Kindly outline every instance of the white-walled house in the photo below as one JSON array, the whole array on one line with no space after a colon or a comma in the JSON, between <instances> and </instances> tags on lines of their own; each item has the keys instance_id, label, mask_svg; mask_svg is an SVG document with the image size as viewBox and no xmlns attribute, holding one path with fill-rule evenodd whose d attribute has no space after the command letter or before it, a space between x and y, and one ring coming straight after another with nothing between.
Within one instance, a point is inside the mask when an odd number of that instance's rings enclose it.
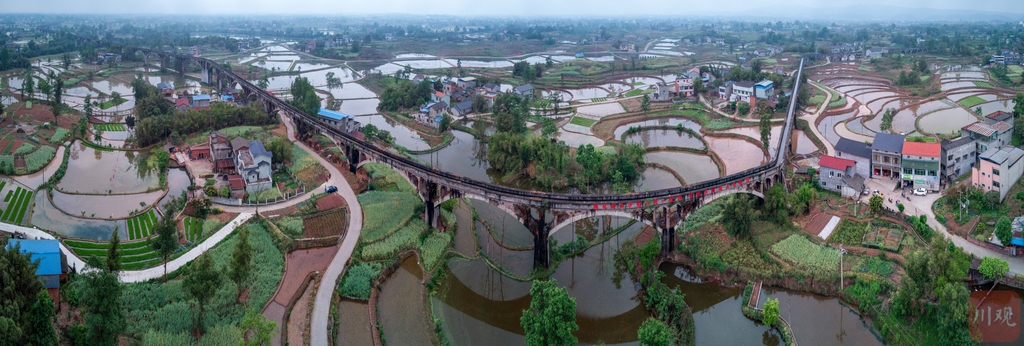
<instances>
[{"instance_id":1,"label":"white-walled house","mask_svg":"<svg viewBox=\"0 0 1024 346\"><path fill-rule=\"evenodd\" d=\"M272 187L272 153L266 150L262 143L254 140L249 143L247 147L237 150L236 161L236 172L244 178L246 191L251 194Z\"/></svg>"}]
</instances>

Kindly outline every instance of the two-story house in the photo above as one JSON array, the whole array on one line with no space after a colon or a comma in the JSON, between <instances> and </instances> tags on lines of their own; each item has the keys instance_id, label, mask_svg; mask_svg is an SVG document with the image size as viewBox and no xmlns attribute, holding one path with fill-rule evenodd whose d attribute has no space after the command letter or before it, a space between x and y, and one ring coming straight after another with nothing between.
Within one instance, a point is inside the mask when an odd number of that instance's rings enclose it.
<instances>
[{"instance_id":1,"label":"two-story house","mask_svg":"<svg viewBox=\"0 0 1024 346\"><path fill-rule=\"evenodd\" d=\"M985 152L992 148L999 148L1005 145L1009 145L1012 143L1013 127L1008 123L1001 121L997 121L991 124L983 122L975 122L962 128L962 135L974 139L976 144L976 152L981 153Z\"/></svg>"},{"instance_id":2,"label":"two-story house","mask_svg":"<svg viewBox=\"0 0 1024 346\"><path fill-rule=\"evenodd\" d=\"M871 149L866 143L855 141L841 137L835 146L836 157L853 161L856 163L854 172L863 177L871 177L871 159L872 153Z\"/></svg>"},{"instance_id":3,"label":"two-story house","mask_svg":"<svg viewBox=\"0 0 1024 346\"><path fill-rule=\"evenodd\" d=\"M903 143L902 154L902 186L906 187L909 186L915 189L924 188L930 191L939 191L939 180L941 149L941 144L937 143L913 142L907 142Z\"/></svg>"},{"instance_id":4,"label":"two-story house","mask_svg":"<svg viewBox=\"0 0 1024 346\"><path fill-rule=\"evenodd\" d=\"M871 145L872 156L871 161L872 167L871 172L872 176L877 176L890 177L899 175L902 170L902 151L905 135L899 135L883 133L877 133Z\"/></svg>"},{"instance_id":5,"label":"two-story house","mask_svg":"<svg viewBox=\"0 0 1024 346\"><path fill-rule=\"evenodd\" d=\"M754 94L756 98L761 99L771 99L775 97L775 91L773 82L768 80L763 80L754 85Z\"/></svg>"},{"instance_id":6,"label":"two-story house","mask_svg":"<svg viewBox=\"0 0 1024 346\"><path fill-rule=\"evenodd\" d=\"M234 153L226 136L220 132L214 131L209 136L209 145L210 151L214 164L214 171L219 173L228 172L233 172L235 169Z\"/></svg>"},{"instance_id":7,"label":"two-story house","mask_svg":"<svg viewBox=\"0 0 1024 346\"><path fill-rule=\"evenodd\" d=\"M863 177L855 173L855 161L827 155L822 155L819 160L818 180L820 186L824 189L831 191L838 192L844 196L851 197L857 197L863 189Z\"/></svg>"},{"instance_id":8,"label":"two-story house","mask_svg":"<svg viewBox=\"0 0 1024 346\"><path fill-rule=\"evenodd\" d=\"M1009 145L1002 147L993 147L978 155L979 159L978 166L972 169L972 184L986 192L991 191L999 191L1000 201L1003 201L1011 189L1016 183L1024 172L1024 150Z\"/></svg>"},{"instance_id":9,"label":"two-story house","mask_svg":"<svg viewBox=\"0 0 1024 346\"><path fill-rule=\"evenodd\" d=\"M236 154L236 165L237 174L243 177L245 184L245 190L251 194L263 190L268 189L272 187L272 153L266 150L260 141L254 140L243 145L239 144L239 148L235 148Z\"/></svg>"},{"instance_id":10,"label":"two-story house","mask_svg":"<svg viewBox=\"0 0 1024 346\"><path fill-rule=\"evenodd\" d=\"M941 172L942 178L949 182L954 181L961 176L970 173L976 162L976 147L975 140L968 136L962 136L954 140L942 140L941 145Z\"/></svg>"}]
</instances>

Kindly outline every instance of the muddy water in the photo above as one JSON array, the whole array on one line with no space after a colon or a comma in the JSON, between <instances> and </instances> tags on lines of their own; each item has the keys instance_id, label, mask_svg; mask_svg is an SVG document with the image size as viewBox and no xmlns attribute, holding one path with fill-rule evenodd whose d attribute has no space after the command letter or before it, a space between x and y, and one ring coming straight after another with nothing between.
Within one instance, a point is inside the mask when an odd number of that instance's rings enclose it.
<instances>
[{"instance_id":1,"label":"muddy water","mask_svg":"<svg viewBox=\"0 0 1024 346\"><path fill-rule=\"evenodd\" d=\"M772 329L751 320L743 316L741 308L743 290L739 288L725 288L713 283L705 283L692 276L686 268L677 265L666 263L661 266L661 271L666 274L661 281L670 287L677 287L686 295L684 299L692 310L695 324L696 345L779 345L781 340L777 333Z\"/></svg>"},{"instance_id":2,"label":"muddy water","mask_svg":"<svg viewBox=\"0 0 1024 346\"><path fill-rule=\"evenodd\" d=\"M717 165L713 162L709 156L686 152L660 151L646 153L644 157L645 162L656 163L663 165L674 171L684 179L686 184L692 184L717 178L720 176Z\"/></svg>"},{"instance_id":3,"label":"muddy water","mask_svg":"<svg viewBox=\"0 0 1024 346\"><path fill-rule=\"evenodd\" d=\"M129 217L132 211L140 211L156 203L163 193L162 189L147 193L124 195L81 195L67 194L54 190L53 195L53 205L68 213L77 216L104 218L112 219Z\"/></svg>"},{"instance_id":4,"label":"muddy water","mask_svg":"<svg viewBox=\"0 0 1024 346\"><path fill-rule=\"evenodd\" d=\"M916 118L922 115L942 109L946 108L950 108L953 106L941 101L930 101L928 102L911 106L897 113L894 117L892 123L893 132L900 133L910 133L917 129L915 127Z\"/></svg>"},{"instance_id":5,"label":"muddy water","mask_svg":"<svg viewBox=\"0 0 1024 346\"><path fill-rule=\"evenodd\" d=\"M424 150L430 147L417 132L401 124L388 119L381 115L371 115L369 116L359 116L356 120L364 125L371 124L380 129L390 132L394 138L396 143L410 150Z\"/></svg>"},{"instance_id":6,"label":"muddy water","mask_svg":"<svg viewBox=\"0 0 1024 346\"><path fill-rule=\"evenodd\" d=\"M597 88L584 88L582 89L571 89L567 90L572 96L574 100L583 100L588 101L594 98L604 98L609 96L609 92L603 89Z\"/></svg>"},{"instance_id":7,"label":"muddy water","mask_svg":"<svg viewBox=\"0 0 1024 346\"><path fill-rule=\"evenodd\" d=\"M457 227L456 234L454 238L454 250L464 256L474 259L477 255L478 248L476 239L474 235L474 224L471 207L464 201L460 201L454 211L457 222Z\"/></svg>"},{"instance_id":8,"label":"muddy water","mask_svg":"<svg viewBox=\"0 0 1024 346\"><path fill-rule=\"evenodd\" d=\"M997 100L999 101L990 102L979 105L974 107L981 107L982 109L981 114L987 115L997 111L1001 111L1009 113L1012 112L1015 103L1011 100Z\"/></svg>"},{"instance_id":9,"label":"muddy water","mask_svg":"<svg viewBox=\"0 0 1024 346\"><path fill-rule=\"evenodd\" d=\"M818 150L818 148L813 141L805 132L801 131L795 132L797 137L796 139L795 148L796 154L809 154L814 152Z\"/></svg>"},{"instance_id":10,"label":"muddy water","mask_svg":"<svg viewBox=\"0 0 1024 346\"><path fill-rule=\"evenodd\" d=\"M345 83L341 88L332 88L328 90L336 99L345 99L368 98L375 98L376 94L359 84L355 83Z\"/></svg>"},{"instance_id":11,"label":"muddy water","mask_svg":"<svg viewBox=\"0 0 1024 346\"><path fill-rule=\"evenodd\" d=\"M705 137L711 150L715 152L725 165L726 171L726 175L737 173L759 166L765 161L765 155L758 146L744 140L732 138L714 137Z\"/></svg>"},{"instance_id":12,"label":"muddy water","mask_svg":"<svg viewBox=\"0 0 1024 346\"><path fill-rule=\"evenodd\" d=\"M389 277L382 286L378 303L379 318L383 331L382 337L386 340L388 345L422 345L431 343L432 326L428 325L424 309L424 302L420 299L425 299L426 291L421 283L422 273L415 256L411 256L402 262L400 267Z\"/></svg>"},{"instance_id":13,"label":"muddy water","mask_svg":"<svg viewBox=\"0 0 1024 346\"><path fill-rule=\"evenodd\" d=\"M836 299L808 293L777 289L765 289L759 300L759 306L763 306L763 302L770 298L779 300L780 315L790 323L799 343L809 345L882 345L880 338L861 320L859 315L847 306L842 304Z\"/></svg>"},{"instance_id":14,"label":"muddy water","mask_svg":"<svg viewBox=\"0 0 1024 346\"><path fill-rule=\"evenodd\" d=\"M471 199L470 203L480 218L490 224L495 238L502 243L511 247L532 247L533 243L533 237L529 230L514 216L501 209L483 201ZM485 229L478 229L478 234L485 234L489 236Z\"/></svg>"},{"instance_id":15,"label":"muddy water","mask_svg":"<svg viewBox=\"0 0 1024 346\"><path fill-rule=\"evenodd\" d=\"M479 141L470 134L456 130L452 130L454 139L448 146L434 153L418 155L416 157L432 166L445 171L456 173L475 180L495 182L500 180L500 173L494 172L488 173L489 165L486 155L486 143Z\"/></svg>"},{"instance_id":16,"label":"muddy water","mask_svg":"<svg viewBox=\"0 0 1024 346\"><path fill-rule=\"evenodd\" d=\"M653 167L647 167L641 176L640 180L634 190L638 192L659 190L671 188L680 187L681 183L671 172Z\"/></svg>"},{"instance_id":17,"label":"muddy water","mask_svg":"<svg viewBox=\"0 0 1024 346\"><path fill-rule=\"evenodd\" d=\"M673 127L681 124L685 127L698 132L700 131L701 126L697 123L691 120L682 118L661 118L659 119L655 119L624 124L616 128L614 132L614 139L618 139L631 127L660 126L671 126Z\"/></svg>"},{"instance_id":18,"label":"muddy water","mask_svg":"<svg viewBox=\"0 0 1024 346\"><path fill-rule=\"evenodd\" d=\"M698 138L693 136L688 133L680 131L663 129L657 130L648 130L637 132L626 137L626 143L639 143L645 147L679 147L701 149L705 147L702 141Z\"/></svg>"},{"instance_id":19,"label":"muddy water","mask_svg":"<svg viewBox=\"0 0 1024 346\"><path fill-rule=\"evenodd\" d=\"M956 107L931 113L919 119L918 125L922 131L937 134L948 134L960 129L965 126L978 121L976 117L966 110L962 108Z\"/></svg>"},{"instance_id":20,"label":"muddy water","mask_svg":"<svg viewBox=\"0 0 1024 346\"><path fill-rule=\"evenodd\" d=\"M339 333L335 345L342 346L373 346L372 332L370 328L369 318L368 303L346 299L342 299L338 306Z\"/></svg>"},{"instance_id":21,"label":"muddy water","mask_svg":"<svg viewBox=\"0 0 1024 346\"><path fill-rule=\"evenodd\" d=\"M87 147L80 142L76 142L69 147L71 151L67 169L67 173L57 186L60 190L70 193L136 193L159 187L159 178L155 172L142 168L144 155L129 151L100 151Z\"/></svg>"},{"instance_id":22,"label":"muddy water","mask_svg":"<svg viewBox=\"0 0 1024 346\"><path fill-rule=\"evenodd\" d=\"M852 110L848 112L836 115L825 117L818 125L818 130L825 138L829 142L833 144L837 143L840 137L835 131L835 124L851 118L857 114L857 110Z\"/></svg>"},{"instance_id":23,"label":"muddy water","mask_svg":"<svg viewBox=\"0 0 1024 346\"><path fill-rule=\"evenodd\" d=\"M161 208L176 197L180 197L182 192L186 190L191 184L191 182L187 172L183 169L169 169L167 178L168 184L168 192L165 197L160 200L158 204Z\"/></svg>"},{"instance_id":24,"label":"muddy water","mask_svg":"<svg viewBox=\"0 0 1024 346\"><path fill-rule=\"evenodd\" d=\"M377 113L377 107L380 102L378 99L359 99L357 100L346 100L342 102L338 111L345 114L354 115L368 115Z\"/></svg>"},{"instance_id":25,"label":"muddy water","mask_svg":"<svg viewBox=\"0 0 1024 346\"><path fill-rule=\"evenodd\" d=\"M760 130L756 127L735 127L721 132L738 134L746 136L756 141L760 141ZM782 126L772 126L771 131L769 149L770 155L775 155L780 141Z\"/></svg>"},{"instance_id":26,"label":"muddy water","mask_svg":"<svg viewBox=\"0 0 1024 346\"><path fill-rule=\"evenodd\" d=\"M65 214L53 207L44 193L37 193L34 199L35 203L33 208L32 225L36 227L74 238L81 238L101 241L110 239L111 233L116 226L119 230L120 239L128 239L126 226L124 220L114 221L107 221L76 218Z\"/></svg>"}]
</instances>

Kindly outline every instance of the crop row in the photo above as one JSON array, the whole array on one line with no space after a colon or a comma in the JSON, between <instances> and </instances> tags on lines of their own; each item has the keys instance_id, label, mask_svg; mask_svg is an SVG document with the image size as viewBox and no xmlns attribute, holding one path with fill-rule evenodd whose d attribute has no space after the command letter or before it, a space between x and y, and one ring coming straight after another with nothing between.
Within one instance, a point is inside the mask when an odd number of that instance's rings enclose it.
<instances>
[{"instance_id":1,"label":"crop row","mask_svg":"<svg viewBox=\"0 0 1024 346\"><path fill-rule=\"evenodd\" d=\"M390 236L382 240L367 245L362 249L361 256L364 260L377 260L386 259L396 255L405 249L417 247L419 244L419 237L427 228L426 223L418 219L413 219L404 227Z\"/></svg>"},{"instance_id":2,"label":"crop row","mask_svg":"<svg viewBox=\"0 0 1024 346\"><path fill-rule=\"evenodd\" d=\"M422 204L418 197L414 194L401 192L391 192L371 191L359 195L358 199L364 214L364 219L361 237L365 242L374 242L387 237L402 227L412 217Z\"/></svg>"},{"instance_id":3,"label":"crop row","mask_svg":"<svg viewBox=\"0 0 1024 346\"><path fill-rule=\"evenodd\" d=\"M304 236L311 238L316 238L343 235L346 229L345 218L345 211L342 209L335 209L337 210L317 216L303 219Z\"/></svg>"},{"instance_id":4,"label":"crop row","mask_svg":"<svg viewBox=\"0 0 1024 346\"><path fill-rule=\"evenodd\" d=\"M20 187L17 187L13 195L10 199L7 208L2 215L2 221L6 223L21 224L22 220L30 202L31 202L33 193Z\"/></svg>"},{"instance_id":5,"label":"crop row","mask_svg":"<svg viewBox=\"0 0 1024 346\"><path fill-rule=\"evenodd\" d=\"M94 129L102 131L126 131L127 129L123 124L115 123L113 124L95 124L93 125Z\"/></svg>"},{"instance_id":6,"label":"crop row","mask_svg":"<svg viewBox=\"0 0 1024 346\"><path fill-rule=\"evenodd\" d=\"M151 235L153 226L156 224L157 220L154 209L151 209L144 214L127 220L128 235L129 239L139 239L147 237Z\"/></svg>"},{"instance_id":7,"label":"crop row","mask_svg":"<svg viewBox=\"0 0 1024 346\"><path fill-rule=\"evenodd\" d=\"M190 242L194 243L202 238L203 224L204 220L199 218L188 216L183 221L184 230L186 239Z\"/></svg>"},{"instance_id":8,"label":"crop row","mask_svg":"<svg viewBox=\"0 0 1024 346\"><path fill-rule=\"evenodd\" d=\"M840 263L838 250L813 243L799 234L795 234L771 246L771 252L779 256L783 259L802 267L827 271L836 271Z\"/></svg>"}]
</instances>

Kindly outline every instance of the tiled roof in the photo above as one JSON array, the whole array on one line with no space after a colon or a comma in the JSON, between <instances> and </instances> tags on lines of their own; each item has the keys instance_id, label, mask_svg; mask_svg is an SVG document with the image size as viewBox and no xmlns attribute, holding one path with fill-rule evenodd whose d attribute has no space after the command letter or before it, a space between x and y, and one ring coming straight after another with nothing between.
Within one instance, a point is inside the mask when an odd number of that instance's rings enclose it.
<instances>
[{"instance_id":1,"label":"tiled roof","mask_svg":"<svg viewBox=\"0 0 1024 346\"><path fill-rule=\"evenodd\" d=\"M999 121L992 125L986 124L982 122L976 122L961 128L965 131L973 132L986 137L994 134L1006 132L1012 128L1009 124Z\"/></svg>"},{"instance_id":2,"label":"tiled roof","mask_svg":"<svg viewBox=\"0 0 1024 346\"><path fill-rule=\"evenodd\" d=\"M898 135L882 133L877 133L874 138L871 148L873 150L879 150L899 153L902 151L903 143L905 139L905 135Z\"/></svg>"},{"instance_id":3,"label":"tiled roof","mask_svg":"<svg viewBox=\"0 0 1024 346\"><path fill-rule=\"evenodd\" d=\"M821 167L825 167L833 169L845 171L847 168L855 165L855 162L851 160L835 157L827 155L822 155L819 160L819 164Z\"/></svg>"},{"instance_id":4,"label":"tiled roof","mask_svg":"<svg viewBox=\"0 0 1024 346\"><path fill-rule=\"evenodd\" d=\"M941 156L941 144L937 143L913 142L904 142L902 150L903 155L923 156L932 157L937 157Z\"/></svg>"},{"instance_id":5,"label":"tiled roof","mask_svg":"<svg viewBox=\"0 0 1024 346\"><path fill-rule=\"evenodd\" d=\"M965 145L974 141L974 139L968 136L962 136L955 140L949 141L951 140L942 140L941 145L943 149L950 149L959 147Z\"/></svg>"},{"instance_id":6,"label":"tiled roof","mask_svg":"<svg viewBox=\"0 0 1024 346\"><path fill-rule=\"evenodd\" d=\"M869 146L865 143L851 140L846 138L840 138L835 147L835 151L840 152L847 153L856 156L866 158L871 158L871 150Z\"/></svg>"},{"instance_id":7,"label":"tiled roof","mask_svg":"<svg viewBox=\"0 0 1024 346\"><path fill-rule=\"evenodd\" d=\"M249 150L252 156L255 157L262 155L265 155L269 157L273 157L272 153L267 150L260 141L254 140L249 143Z\"/></svg>"},{"instance_id":8,"label":"tiled roof","mask_svg":"<svg viewBox=\"0 0 1024 346\"><path fill-rule=\"evenodd\" d=\"M993 119L993 120L1002 121L1008 119L1013 115L1004 111L1000 110L987 115L986 118Z\"/></svg>"}]
</instances>

